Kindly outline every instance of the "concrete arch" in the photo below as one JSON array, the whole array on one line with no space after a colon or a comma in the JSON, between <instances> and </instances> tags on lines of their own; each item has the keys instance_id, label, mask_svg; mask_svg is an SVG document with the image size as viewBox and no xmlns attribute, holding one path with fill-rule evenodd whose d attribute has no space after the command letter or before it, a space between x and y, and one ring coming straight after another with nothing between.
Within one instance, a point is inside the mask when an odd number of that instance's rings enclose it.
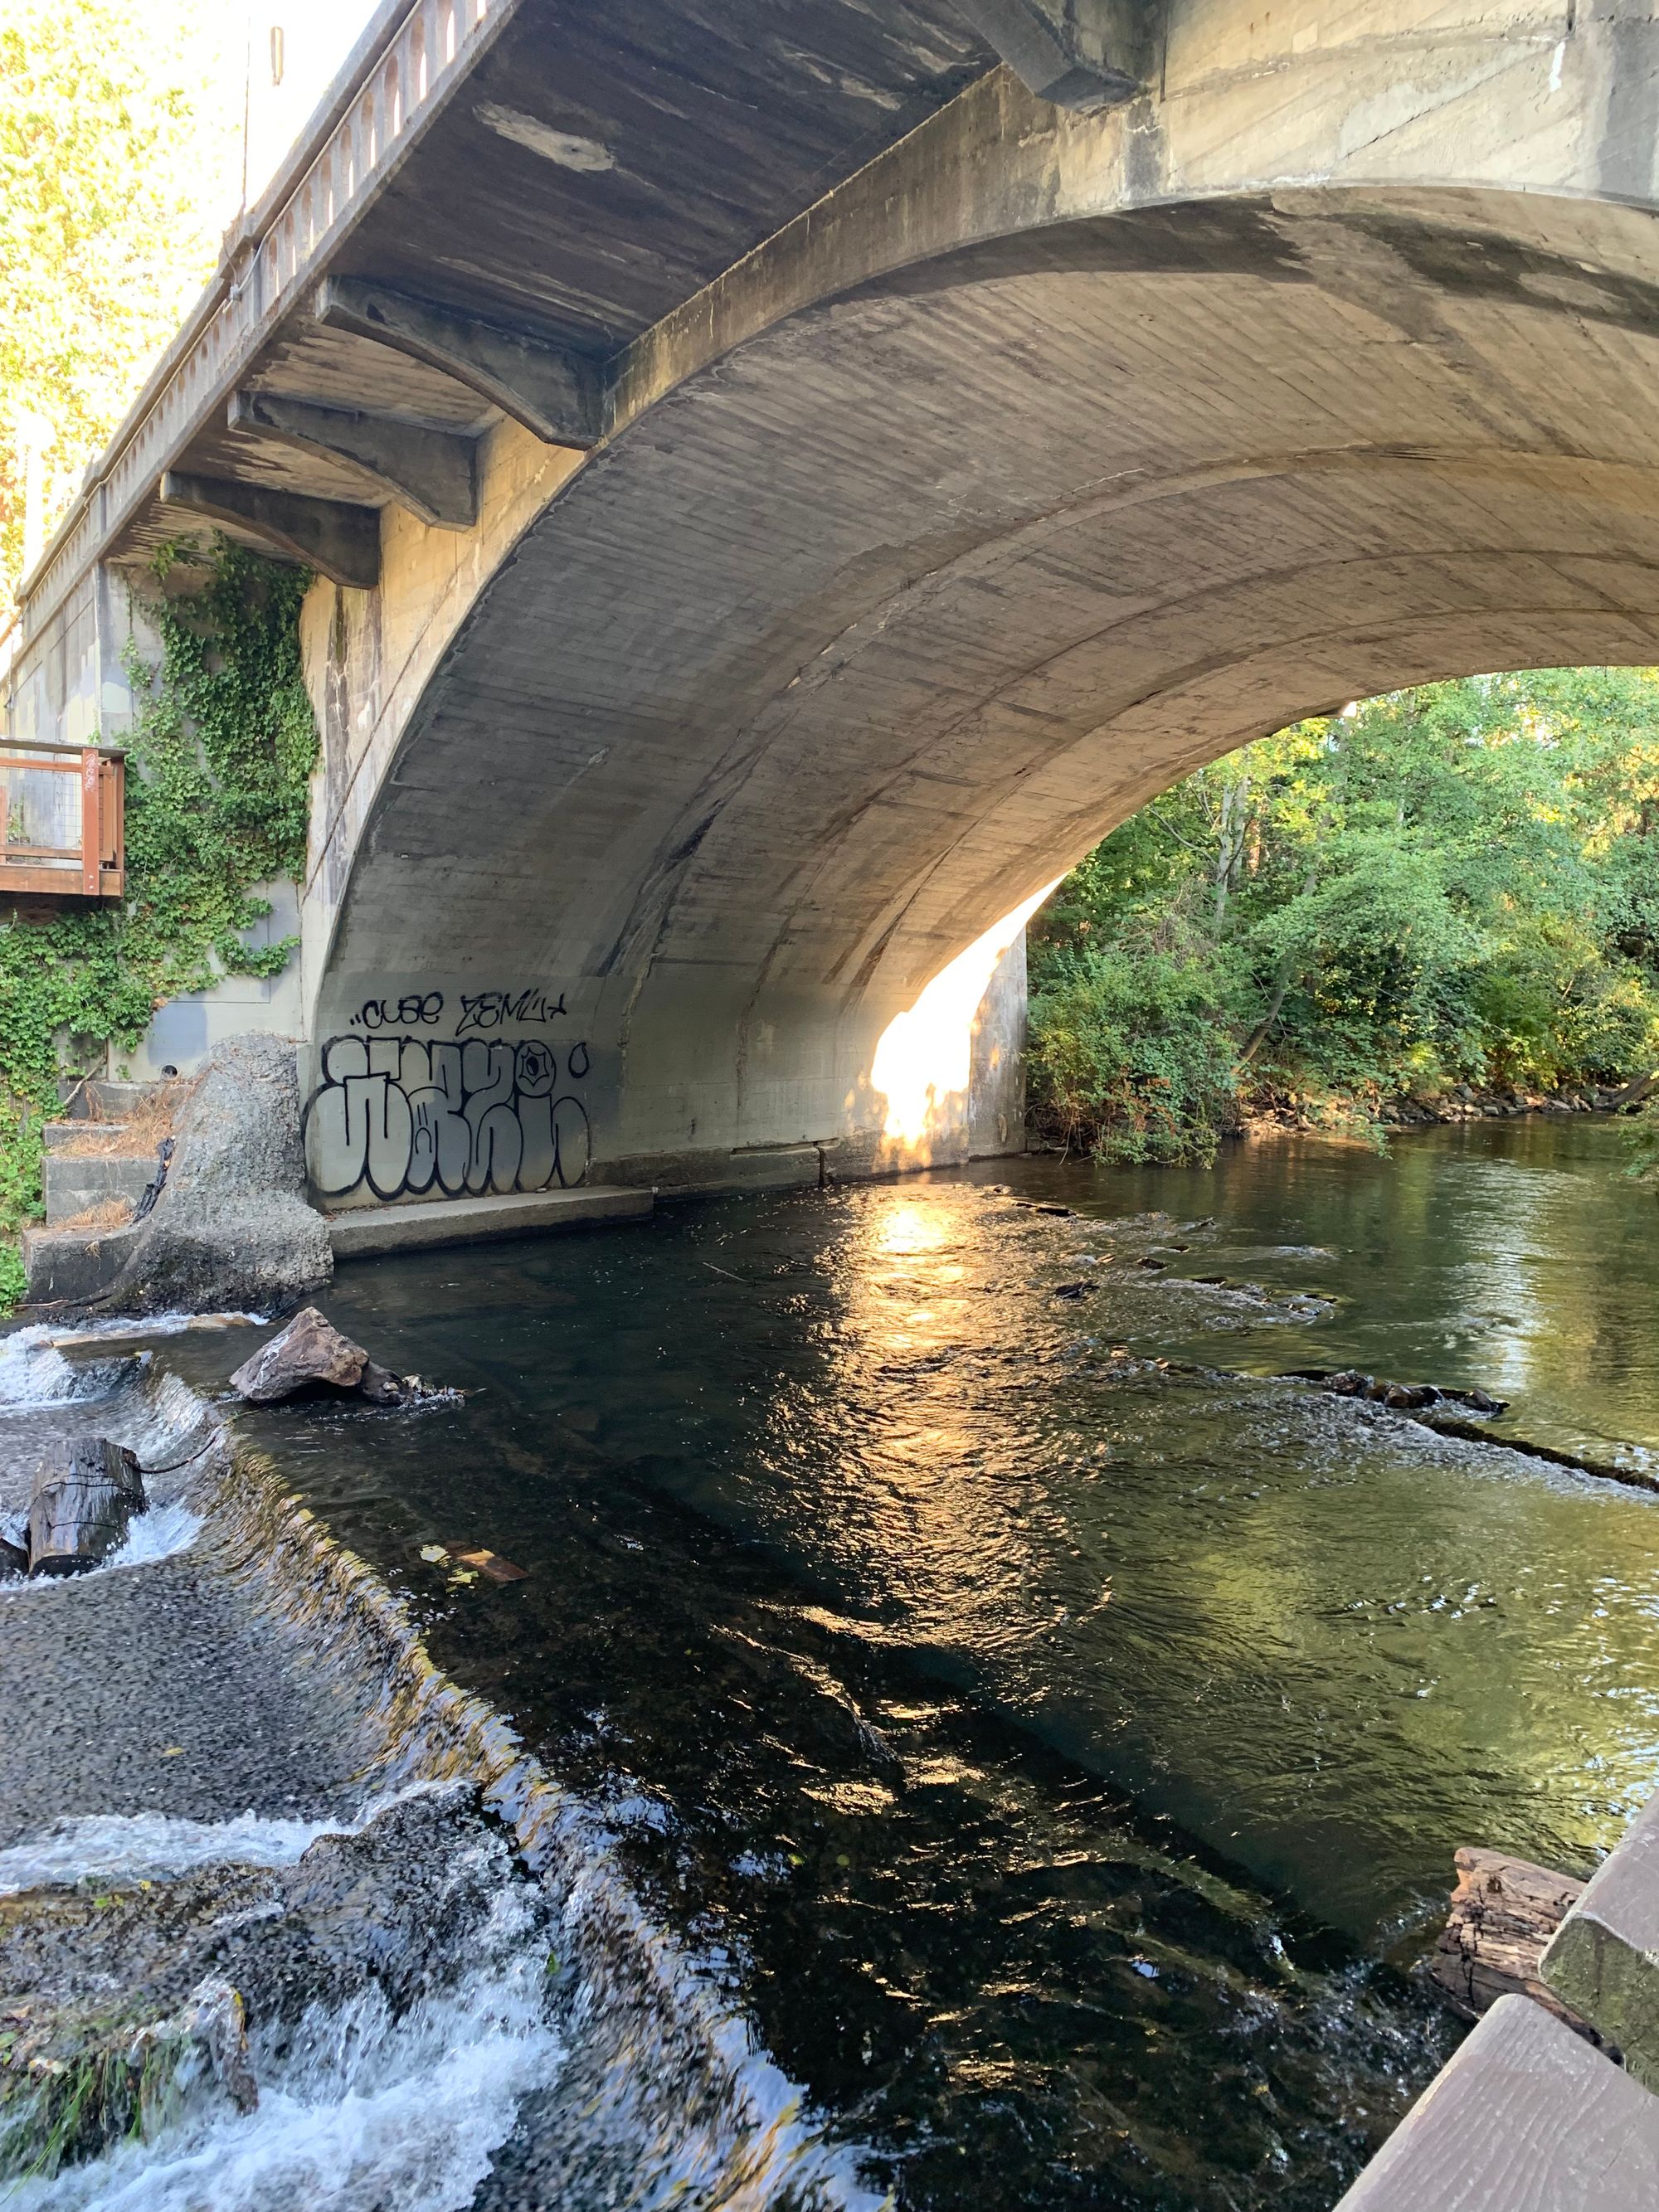
<instances>
[{"instance_id":1,"label":"concrete arch","mask_svg":"<svg viewBox=\"0 0 1659 2212\"><path fill-rule=\"evenodd\" d=\"M479 571L384 755L343 779L313 880L330 951L313 975L319 1048L434 991L514 1036L515 993L563 1004L548 1034L580 1046L597 1171L666 1181L727 1178L732 1155L834 1143L848 1166L884 1157L871 1056L883 1028L960 949L1176 776L1291 718L1398 684L1492 666L1659 659L1659 245L1650 209L1607 194L1607 177L1495 137L1452 159L1479 85L1547 82L1552 47L1510 40L1477 52L1395 178L1308 185L1170 191L1203 100L1178 119L1149 104L1091 125L1042 112L1000 75L837 194L640 344L623 373L617 432L588 459L527 486L522 525ZM477 1119L490 1104L481 1073L433 1109ZM944 173L918 142L957 132ZM1426 185L1508 167L1520 177ZM331 668L349 702L349 650Z\"/></svg>"}]
</instances>

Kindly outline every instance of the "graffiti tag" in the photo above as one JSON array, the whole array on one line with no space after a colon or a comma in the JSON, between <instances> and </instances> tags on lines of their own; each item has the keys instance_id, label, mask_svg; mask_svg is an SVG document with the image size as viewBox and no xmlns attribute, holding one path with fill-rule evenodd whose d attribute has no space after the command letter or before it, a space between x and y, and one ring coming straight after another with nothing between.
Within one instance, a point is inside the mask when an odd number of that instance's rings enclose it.
<instances>
[{"instance_id":1,"label":"graffiti tag","mask_svg":"<svg viewBox=\"0 0 1659 2212\"><path fill-rule=\"evenodd\" d=\"M460 997L461 1012L457 1026L458 1036L471 1030L496 1031L508 1024L545 1023L567 1012L562 993L555 997L536 988L514 994L499 990Z\"/></svg>"},{"instance_id":2,"label":"graffiti tag","mask_svg":"<svg viewBox=\"0 0 1659 2212\"><path fill-rule=\"evenodd\" d=\"M377 1030L388 1027L436 1026L443 1016L444 994L434 991L423 994L405 994L393 1004L384 999L366 1000L351 1018L353 1026Z\"/></svg>"},{"instance_id":3,"label":"graffiti tag","mask_svg":"<svg viewBox=\"0 0 1659 2212\"><path fill-rule=\"evenodd\" d=\"M383 1201L426 1193L452 1196L570 1187L585 1181L591 1148L589 1118L580 1100L568 1092L557 1097L559 1057L543 1041L441 1042L421 1038L339 1036L322 1048L320 1084L307 1108L315 1177L321 1195L337 1199L367 1187ZM566 1057L566 1080L580 1080L590 1065L586 1043L574 1046Z\"/></svg>"}]
</instances>

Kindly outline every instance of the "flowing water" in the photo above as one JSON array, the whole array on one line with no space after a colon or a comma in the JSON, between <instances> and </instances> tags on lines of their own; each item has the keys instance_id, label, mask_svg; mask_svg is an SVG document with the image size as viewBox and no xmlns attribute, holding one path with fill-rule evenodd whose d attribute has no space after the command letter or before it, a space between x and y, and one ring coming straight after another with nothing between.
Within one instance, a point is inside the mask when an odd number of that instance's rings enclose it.
<instances>
[{"instance_id":1,"label":"flowing water","mask_svg":"<svg viewBox=\"0 0 1659 2212\"><path fill-rule=\"evenodd\" d=\"M777 2203L884 2195L924 2208L1326 2208L1457 2040L1413 1970L1443 1910L1455 1845L1484 1843L1585 1873L1659 1779L1659 1497L1564 1472L1503 1449L1504 1433L1659 1469L1659 1297L1650 1259L1655 1201L1623 1182L1618 1127L1583 1119L1480 1123L1405 1137L1390 1157L1297 1140L1232 1147L1211 1174L1030 1160L905 1182L665 1206L652 1224L343 1269L326 1307L377 1358L470 1394L414 1414L316 1405L237 1417L328 1528L409 1597L434 1660L500 1710L576 1802L642 1917L743 2030L763 2071L753 2179L694 2189L672 2159L637 2185L572 2168L569 2094L532 2083L473 2202L486 2208L665 2201ZM1488 1442L1452 1441L1401 1416L1281 1378L1284 1370L1351 1365L1510 1398ZM177 1338L163 1356L199 1389L216 1389L250 1338ZM605 2079L647 2087L659 2044L629 2032ZM481 1544L526 1571L501 1585L434 1553Z\"/></svg>"}]
</instances>

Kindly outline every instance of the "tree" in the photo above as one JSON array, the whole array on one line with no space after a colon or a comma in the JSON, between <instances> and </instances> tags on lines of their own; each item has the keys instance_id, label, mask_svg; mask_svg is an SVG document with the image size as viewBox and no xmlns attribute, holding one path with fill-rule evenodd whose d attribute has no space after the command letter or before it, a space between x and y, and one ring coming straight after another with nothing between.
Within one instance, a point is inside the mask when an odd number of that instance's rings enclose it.
<instances>
[{"instance_id":1,"label":"tree","mask_svg":"<svg viewBox=\"0 0 1659 2212\"><path fill-rule=\"evenodd\" d=\"M36 535L43 538L61 518L88 464L103 447L216 263L220 229L234 211L239 173L240 99L228 100L219 40L230 12L204 0L11 0L0 23L0 627L3 627L24 567L27 478L34 477Z\"/></svg>"},{"instance_id":2,"label":"tree","mask_svg":"<svg viewBox=\"0 0 1659 2212\"><path fill-rule=\"evenodd\" d=\"M1395 694L1281 732L1182 781L1110 836L1065 882L1032 929L1034 1095L1050 1127L1122 1156L1145 1156L1151 1126L1142 1108L1150 1085L1171 1105L1155 1137L1160 1154L1206 1152L1228 1101L1281 1089L1327 1097L1351 1115L1373 1113L1389 1093L1468 1082L1547 1086L1623 1076L1659 1065L1659 671L1579 670L1478 678Z\"/></svg>"}]
</instances>

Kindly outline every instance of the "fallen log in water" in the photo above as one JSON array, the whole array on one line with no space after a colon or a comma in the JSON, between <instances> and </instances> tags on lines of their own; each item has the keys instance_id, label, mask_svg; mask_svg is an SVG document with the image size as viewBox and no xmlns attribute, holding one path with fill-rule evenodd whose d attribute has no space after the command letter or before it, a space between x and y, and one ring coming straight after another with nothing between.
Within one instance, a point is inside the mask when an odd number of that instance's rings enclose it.
<instances>
[{"instance_id":1,"label":"fallen log in water","mask_svg":"<svg viewBox=\"0 0 1659 2212\"><path fill-rule=\"evenodd\" d=\"M1380 1381L1356 1370L1281 1370L1279 1379L1306 1382L1337 1395L1358 1398L1383 1406L1449 1437L1493 1445L1571 1471L1651 1492L1659 1491L1659 1476L1631 1465L1591 1458L1498 1431L1485 1424L1507 1412L1509 1401L1492 1399L1482 1391L1447 1389L1431 1385L1404 1385ZM1443 1410L1455 1403L1469 1407L1486 1418L1472 1421Z\"/></svg>"},{"instance_id":2,"label":"fallen log in water","mask_svg":"<svg viewBox=\"0 0 1659 2212\"><path fill-rule=\"evenodd\" d=\"M96 1566L125 1543L132 1516L148 1509L139 1463L132 1452L107 1438L82 1436L54 1444L39 1463L28 1516L27 1544L30 1576L64 1576Z\"/></svg>"},{"instance_id":3,"label":"fallen log in water","mask_svg":"<svg viewBox=\"0 0 1659 2212\"><path fill-rule=\"evenodd\" d=\"M1540 1978L1539 1965L1547 1945L1586 1886L1580 1881L1495 1850L1462 1846L1454 1854L1459 1878L1431 1968L1431 1978L1451 2007L1466 2019L1476 2019L1504 1995L1524 1994L1594 2041L1594 2032L1548 1989Z\"/></svg>"},{"instance_id":4,"label":"fallen log in water","mask_svg":"<svg viewBox=\"0 0 1659 2212\"><path fill-rule=\"evenodd\" d=\"M1659 1490L1659 1478L1642 1469L1610 1462L1599 1461L1516 1437L1496 1434L1474 1423L1436 1413L1422 1424L1449 1437L1492 1444L1554 1466L1650 1492Z\"/></svg>"}]
</instances>

